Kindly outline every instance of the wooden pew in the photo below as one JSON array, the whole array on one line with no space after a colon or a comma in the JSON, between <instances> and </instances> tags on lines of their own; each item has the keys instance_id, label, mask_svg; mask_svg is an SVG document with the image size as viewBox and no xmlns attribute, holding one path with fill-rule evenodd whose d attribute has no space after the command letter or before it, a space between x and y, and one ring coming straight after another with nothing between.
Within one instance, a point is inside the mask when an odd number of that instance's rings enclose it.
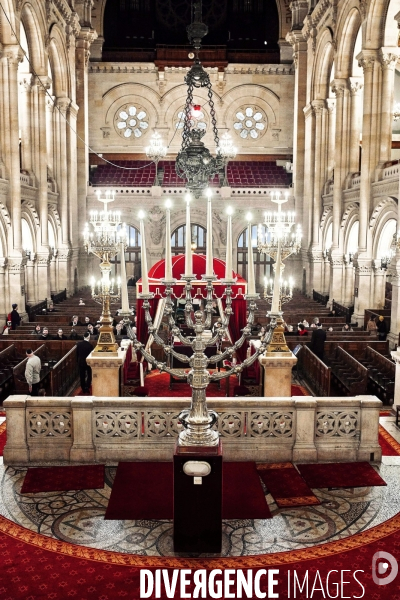
<instances>
[{"instance_id":1,"label":"wooden pew","mask_svg":"<svg viewBox=\"0 0 400 600\"><path fill-rule=\"evenodd\" d=\"M303 346L297 355L298 361L297 367L303 378L310 384L316 396L330 396L331 378L331 368L318 358L307 346Z\"/></svg>"},{"instance_id":2,"label":"wooden pew","mask_svg":"<svg viewBox=\"0 0 400 600\"><path fill-rule=\"evenodd\" d=\"M387 404L389 403L393 403L394 399L395 373L395 364L389 359L381 355L372 348L368 346L363 357L358 360L368 369L368 382L369 392L376 395Z\"/></svg>"},{"instance_id":3,"label":"wooden pew","mask_svg":"<svg viewBox=\"0 0 400 600\"><path fill-rule=\"evenodd\" d=\"M76 389L79 379L79 371L76 353L76 345L50 369L50 390L48 395L52 396L67 396Z\"/></svg>"},{"instance_id":4,"label":"wooden pew","mask_svg":"<svg viewBox=\"0 0 400 600\"><path fill-rule=\"evenodd\" d=\"M346 396L351 396L363 394L366 394L368 382L368 370L357 360L342 348L336 348L334 356L329 361L333 378L336 385Z\"/></svg>"},{"instance_id":5,"label":"wooden pew","mask_svg":"<svg viewBox=\"0 0 400 600\"><path fill-rule=\"evenodd\" d=\"M337 340L327 340L324 344L324 354L326 358L333 356L337 347L342 347L353 356L358 359L362 357L367 346L374 348L378 352L383 355L388 355L389 350L388 341L383 341L376 339L370 339L364 338L356 339L352 338L351 340L347 339ZM295 336L293 337L287 336L286 341L289 349L293 350L298 344L305 345L311 340L306 338L307 336L300 337Z\"/></svg>"},{"instance_id":6,"label":"wooden pew","mask_svg":"<svg viewBox=\"0 0 400 600\"><path fill-rule=\"evenodd\" d=\"M313 290L313 300L321 304L326 306L326 305L329 300L329 295L325 295L320 293L315 290Z\"/></svg>"},{"instance_id":7,"label":"wooden pew","mask_svg":"<svg viewBox=\"0 0 400 600\"><path fill-rule=\"evenodd\" d=\"M332 308L335 311L337 315L345 317L347 323L351 323L351 318L354 311L354 306L346 307L342 305L334 300L333 299Z\"/></svg>"},{"instance_id":8,"label":"wooden pew","mask_svg":"<svg viewBox=\"0 0 400 600\"><path fill-rule=\"evenodd\" d=\"M12 344L0 352L0 402L1 402L14 392L13 368L21 362L26 357L21 352L21 354L16 351L15 345Z\"/></svg>"}]
</instances>

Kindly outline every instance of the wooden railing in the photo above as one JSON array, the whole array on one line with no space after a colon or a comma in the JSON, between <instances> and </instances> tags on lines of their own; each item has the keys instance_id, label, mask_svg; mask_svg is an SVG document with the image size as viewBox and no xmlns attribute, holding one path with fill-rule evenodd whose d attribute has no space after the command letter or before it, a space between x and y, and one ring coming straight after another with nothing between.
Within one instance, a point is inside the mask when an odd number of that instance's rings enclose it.
<instances>
[{"instance_id":1,"label":"wooden railing","mask_svg":"<svg viewBox=\"0 0 400 600\"><path fill-rule=\"evenodd\" d=\"M333 301L332 306L332 310L335 310L336 314L340 316L344 316L346 319L346 323L351 323L351 318L354 311L354 306L346 307L342 305L334 300Z\"/></svg>"},{"instance_id":2,"label":"wooden railing","mask_svg":"<svg viewBox=\"0 0 400 600\"><path fill-rule=\"evenodd\" d=\"M54 304L57 304L67 299L67 291L65 288L63 291L53 294L51 294L51 298Z\"/></svg>"},{"instance_id":3,"label":"wooden railing","mask_svg":"<svg viewBox=\"0 0 400 600\"><path fill-rule=\"evenodd\" d=\"M325 295L320 293L315 290L313 290L313 300L314 300L324 305L326 305L329 299L329 295Z\"/></svg>"},{"instance_id":4,"label":"wooden railing","mask_svg":"<svg viewBox=\"0 0 400 600\"><path fill-rule=\"evenodd\" d=\"M47 297L45 300L34 305L26 305L25 309L28 315L29 321L35 321L35 316L38 314L42 315L44 310L47 310Z\"/></svg>"},{"instance_id":5,"label":"wooden railing","mask_svg":"<svg viewBox=\"0 0 400 600\"><path fill-rule=\"evenodd\" d=\"M79 372L76 353L76 345L59 361L50 369L50 388L49 395L54 396L67 396L76 388L79 378Z\"/></svg>"},{"instance_id":6,"label":"wooden railing","mask_svg":"<svg viewBox=\"0 0 400 600\"><path fill-rule=\"evenodd\" d=\"M300 371L303 378L309 383L316 395L323 396L330 396L331 372L331 368L324 364L307 346L303 346L297 355L298 359L298 368Z\"/></svg>"}]
</instances>

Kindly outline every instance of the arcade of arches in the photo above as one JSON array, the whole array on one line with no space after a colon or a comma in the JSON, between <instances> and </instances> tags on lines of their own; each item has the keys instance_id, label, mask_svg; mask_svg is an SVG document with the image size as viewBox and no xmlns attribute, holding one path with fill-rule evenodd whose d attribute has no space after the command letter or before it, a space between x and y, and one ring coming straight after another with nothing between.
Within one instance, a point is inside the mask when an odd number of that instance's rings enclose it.
<instances>
[{"instance_id":1,"label":"arcade of arches","mask_svg":"<svg viewBox=\"0 0 400 600\"><path fill-rule=\"evenodd\" d=\"M291 186L288 209L294 209L303 230L302 252L288 263L287 271L308 296L313 289L343 304L354 305L355 319L362 323L365 308L384 306L385 282L392 282L392 328L389 339L394 344L400 327L400 262L397 248L400 140L400 119L393 119L393 109L400 102L399 15L397 0L367 1L343 0L334 8L325 0L279 1L270 9L265 1L220 3L204 2L204 13L210 17L210 41L204 59L212 80L219 131L231 133L239 152L228 168L228 185L214 187L213 239L216 257L224 258L226 219L224 206L233 205L234 267L246 277L247 245L244 216L250 206L257 224L270 206L268 191L276 185ZM185 218L182 182L174 176L173 161L181 142L180 114L185 100L184 72L187 67L187 53L169 45L183 25L168 1L108 3L104 0L39 0L34 3L3 0L0 12L1 69L0 81L0 314L6 316L12 303L33 304L66 287L69 295L86 284L97 263L88 259L82 246L82 232L88 210L96 204L95 188L116 188L116 201L131 232L127 253L128 277L135 280L140 276L140 246L137 212L140 207L147 211L149 267L165 255L163 199L168 195L173 201L171 241L175 254L184 248ZM149 175L132 170L122 175L120 167L145 161L145 149L155 128L169 145L167 159L159 165L157 186L150 167ZM192 240L200 252L204 246L205 202L194 202ZM213 147L206 98L200 89L195 98L201 106L206 145ZM270 257L256 254L258 288L272 267ZM264 165L272 165L280 174L256 175ZM140 115L135 126L120 115ZM113 27L104 19L113 10ZM238 17L243 20L243 32L238 25Z\"/></svg>"}]
</instances>

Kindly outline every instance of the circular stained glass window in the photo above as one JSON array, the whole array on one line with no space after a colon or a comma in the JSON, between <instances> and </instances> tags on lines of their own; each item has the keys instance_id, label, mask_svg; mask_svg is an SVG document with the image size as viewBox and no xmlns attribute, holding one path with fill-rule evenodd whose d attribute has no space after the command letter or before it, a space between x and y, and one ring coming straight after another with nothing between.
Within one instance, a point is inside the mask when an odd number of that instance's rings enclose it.
<instances>
[{"instance_id":1,"label":"circular stained glass window","mask_svg":"<svg viewBox=\"0 0 400 600\"><path fill-rule=\"evenodd\" d=\"M114 120L116 130L120 136L126 139L132 138L140 138L146 131L149 127L149 118L146 110L140 106L130 104L122 107L117 111Z\"/></svg>"},{"instance_id":2,"label":"circular stained glass window","mask_svg":"<svg viewBox=\"0 0 400 600\"><path fill-rule=\"evenodd\" d=\"M267 129L267 118L265 112L257 106L242 106L235 112L233 127L237 134L243 139L256 140L262 136Z\"/></svg>"}]
</instances>

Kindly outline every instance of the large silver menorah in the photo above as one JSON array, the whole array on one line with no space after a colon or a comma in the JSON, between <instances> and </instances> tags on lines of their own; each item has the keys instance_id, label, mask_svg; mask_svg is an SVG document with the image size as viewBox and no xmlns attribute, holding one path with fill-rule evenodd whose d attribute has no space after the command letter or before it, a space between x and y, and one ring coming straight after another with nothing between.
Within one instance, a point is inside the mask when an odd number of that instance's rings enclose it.
<instances>
[{"instance_id":1,"label":"large silver menorah","mask_svg":"<svg viewBox=\"0 0 400 600\"><path fill-rule=\"evenodd\" d=\"M210 373L208 369L209 365L216 365L225 359L231 359L236 350L240 348L250 336L255 312L257 306L255 300L259 298L258 294L247 295L249 312L246 325L243 329L241 337L229 347L213 356L207 357L205 353L206 348L212 346L222 346L222 339L227 336L229 322L232 312L232 285L236 281L223 279L220 283L225 284L226 307L223 312L221 326L211 338L207 339L204 335L205 330L210 329L212 322L213 301L215 297L213 290L213 282L216 276L203 276L206 292L204 309L194 311L193 299L198 297L198 292L192 297L195 281L198 285L199 280L184 275L181 279L185 281L185 292L181 295L186 298L185 309L185 318L186 326L194 330L194 340L183 335L174 318L174 298L180 298L174 294L175 280L161 280L166 289L164 314L168 319L168 325L173 338L178 338L182 345L192 347L193 355L189 357L176 351L172 344L165 343L159 335L160 324L155 328L150 312L150 300L155 294L141 294L148 331L162 348L166 356L172 355L182 362L187 363L191 370L187 373L177 373L167 366L167 362L159 362L146 350L144 344L138 341L135 334L128 325L128 331L136 350L141 352L145 359L162 372L166 372L180 379L186 379L192 389L192 399L190 409L184 411L178 416L184 428L179 434L178 445L183 446L217 446L219 441L218 431L212 427L217 420L217 414L207 409L206 390L210 382L215 382L239 373L252 364L264 353L270 341L276 322L271 323L271 329L262 340L259 348L239 365L231 366L228 370Z\"/></svg>"}]
</instances>

